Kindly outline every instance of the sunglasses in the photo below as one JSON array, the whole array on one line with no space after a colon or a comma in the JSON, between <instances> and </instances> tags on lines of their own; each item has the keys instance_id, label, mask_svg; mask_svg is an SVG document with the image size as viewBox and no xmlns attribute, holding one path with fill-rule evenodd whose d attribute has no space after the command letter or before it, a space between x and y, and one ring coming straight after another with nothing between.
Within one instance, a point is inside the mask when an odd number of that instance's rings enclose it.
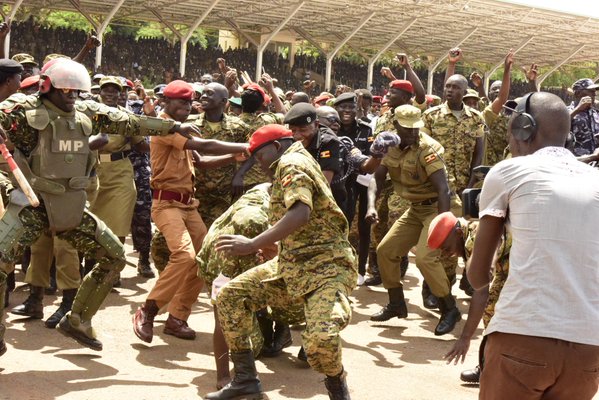
<instances>
[{"instance_id":1,"label":"sunglasses","mask_svg":"<svg viewBox=\"0 0 599 400\"><path fill-rule=\"evenodd\" d=\"M333 117L322 117L331 124L336 123L340 124L340 119L336 117L332 116Z\"/></svg>"}]
</instances>

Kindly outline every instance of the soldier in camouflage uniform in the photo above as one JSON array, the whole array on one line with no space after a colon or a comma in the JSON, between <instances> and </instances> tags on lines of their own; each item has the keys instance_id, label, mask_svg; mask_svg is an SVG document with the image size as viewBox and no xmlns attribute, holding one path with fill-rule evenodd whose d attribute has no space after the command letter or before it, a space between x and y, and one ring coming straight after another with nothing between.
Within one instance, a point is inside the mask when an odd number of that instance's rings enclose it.
<instances>
[{"instance_id":1,"label":"soldier in camouflage uniform","mask_svg":"<svg viewBox=\"0 0 599 400\"><path fill-rule=\"evenodd\" d=\"M463 362L469 348L471 340L482 318L485 329L494 314L494 309L509 272L509 255L511 247L511 235L504 231L502 241L497 250L494 268L494 276L488 290L479 290L474 292L468 312L468 317L461 334L450 350L444 357L448 363L454 360ZM468 221L462 218L457 218L450 211L437 216L431 223L428 234L428 245L432 248L439 248L442 252L463 258L466 263L471 256L478 226L478 221ZM484 360L484 347L487 339L483 338L479 350L479 364L473 369L461 372L461 380L468 383L478 383Z\"/></svg>"},{"instance_id":2,"label":"soldier in camouflage uniform","mask_svg":"<svg viewBox=\"0 0 599 400\"><path fill-rule=\"evenodd\" d=\"M437 107L432 108L424 112L423 116L424 126L422 130L440 143L445 149L445 160L448 172L454 176L456 180L455 187L451 188L460 196L462 191L474 184L475 178L471 173L472 169L482 163L484 151L484 140L485 126L483 118L479 112L464 105L462 100L467 88L467 79L460 75L453 75L447 81L445 87L445 103Z\"/></svg>"},{"instance_id":3,"label":"soldier in camouflage uniform","mask_svg":"<svg viewBox=\"0 0 599 400\"><path fill-rule=\"evenodd\" d=\"M448 173L455 178L455 183L450 189L460 197L464 189L472 187L476 181L475 175L471 172L473 168L482 164L484 154L486 126L480 113L464 105L463 98L467 91L468 81L461 75L452 75L446 80L444 94L445 102L439 106L426 110L423 115L424 127L420 130L426 133L439 142L445 149L444 159ZM451 282L455 282L457 263L457 257L443 257L442 262L447 275Z\"/></svg>"},{"instance_id":4,"label":"soldier in camouflage uniform","mask_svg":"<svg viewBox=\"0 0 599 400\"><path fill-rule=\"evenodd\" d=\"M215 139L227 142L238 143L246 143L251 132L249 126L240 119L223 113L228 100L228 93L225 87L217 83L212 83L205 86L200 101L204 112L193 122L201 129L203 139ZM196 170L196 198L200 201L199 212L208 228L219 216L231 206L232 202L231 185L236 168L234 164L208 170Z\"/></svg>"},{"instance_id":5,"label":"soldier in camouflage uniform","mask_svg":"<svg viewBox=\"0 0 599 400\"><path fill-rule=\"evenodd\" d=\"M191 121L199 128L203 139L214 139L227 142L238 143L246 143L251 129L237 117L223 113L228 100L228 91L223 85L216 83L211 83L205 86L200 101L204 112ZM207 228L225 211L229 208L232 203L231 183L236 169L234 164L208 170L197 169L195 175L195 195L199 202L199 211ZM161 272L168 261L170 253L162 234L156 233L152 240L152 255L156 269Z\"/></svg>"},{"instance_id":6,"label":"soldier in camouflage uniform","mask_svg":"<svg viewBox=\"0 0 599 400\"><path fill-rule=\"evenodd\" d=\"M326 375L325 382L330 398L349 400L349 392L345 381L341 355L340 331L348 325L351 313L348 296L354 286L357 277L355 252L348 241L348 223L336 204L326 179L316 162L300 142L292 144L292 133L279 125L267 125L254 132L250 141L250 150L264 170L272 174L273 182L269 213L273 227L252 239L241 236L221 236L216 249L234 255L248 255L279 240L279 251L276 279L263 280L263 271L269 264L259 266L240 275L222 288L217 298L219 317L234 365L235 375L233 381L218 392L207 394L206 399L232 399L241 395L258 396L261 391L249 340L254 312L267 306L286 307L290 304L303 304L306 318L306 328L302 336L309 364L317 371Z\"/></svg>"},{"instance_id":7,"label":"soldier in camouflage uniform","mask_svg":"<svg viewBox=\"0 0 599 400\"><path fill-rule=\"evenodd\" d=\"M243 195L222 215L213 223L205 238L201 249L196 258L198 265L198 276L205 281L212 290L212 297L215 301L219 287L229 280L275 256L277 252L276 246L261 250L257 253L238 257L231 257L227 253L216 251L215 246L220 235L242 235L249 238L253 238L269 228L269 219L268 212L270 197L269 192L270 184L260 184L249 190ZM221 388L230 381L228 350L221 330L215 304L215 327L213 339L214 347L214 353L217 369L217 389ZM272 310L279 320L283 317L285 323L298 323L303 321L303 307ZM258 326L258 320L254 319L252 333L250 339L254 356L259 355L265 339ZM276 262L267 264L274 267L263 271L271 277L276 277ZM270 332L272 341L272 328ZM213 283L218 278L217 282Z\"/></svg>"},{"instance_id":8,"label":"soldier in camouflage uniform","mask_svg":"<svg viewBox=\"0 0 599 400\"><path fill-rule=\"evenodd\" d=\"M239 117L249 128L248 140L252 132L265 125L272 124L282 124L283 122L280 117L276 114L268 112L260 112L265 102L268 97L262 88L256 84L251 84L245 89L241 95L242 105L242 112ZM232 186L233 196L238 197L245 190L247 190L257 184L268 182L269 178L265 175L258 164L256 163L254 158L251 158L240 166L233 179Z\"/></svg>"},{"instance_id":9,"label":"soldier in camouflage uniform","mask_svg":"<svg viewBox=\"0 0 599 400\"><path fill-rule=\"evenodd\" d=\"M598 148L596 135L599 135L599 111L594 106L596 91L599 87L599 85L595 84L591 79L580 79L573 84L572 88L574 92L574 100L568 107L571 117L571 135L574 139L570 149L575 156L579 156L592 154Z\"/></svg>"},{"instance_id":10,"label":"soldier in camouflage uniform","mask_svg":"<svg viewBox=\"0 0 599 400\"><path fill-rule=\"evenodd\" d=\"M99 262L85 278L74 300L72 311L63 318L57 327L62 333L95 350L102 350L102 344L97 338L90 321L110 291L113 279L125 265L124 248L115 235L96 217L85 209L86 196L85 189L89 183L89 174L95 163L88 144L90 135L102 132L127 136L166 134L170 131L197 132L192 125L183 126L174 122L136 116L90 101L75 103L80 90L89 91L91 84L86 68L72 60L59 59L46 65L40 85L40 94L31 96L15 95L1 104L0 123L15 146L15 159L41 199L42 205L36 208L30 206L21 190L13 190L7 210L0 222L0 257L2 262L11 263L19 258L24 248L34 243L41 234L48 231L67 242L86 255L95 257Z\"/></svg>"}]
</instances>

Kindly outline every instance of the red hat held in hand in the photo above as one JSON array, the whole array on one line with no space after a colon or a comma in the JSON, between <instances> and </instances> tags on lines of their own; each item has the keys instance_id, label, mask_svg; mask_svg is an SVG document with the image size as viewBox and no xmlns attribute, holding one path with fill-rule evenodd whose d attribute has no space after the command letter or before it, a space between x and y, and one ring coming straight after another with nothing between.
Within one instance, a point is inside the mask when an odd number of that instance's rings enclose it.
<instances>
[{"instance_id":1,"label":"red hat held in hand","mask_svg":"<svg viewBox=\"0 0 599 400\"><path fill-rule=\"evenodd\" d=\"M428 238L427 243L429 248L434 249L438 249L443 243L447 238L456 225L458 221L457 217L453 213L448 211L449 212L444 212L436 216L431 222L429 226L428 233Z\"/></svg>"}]
</instances>

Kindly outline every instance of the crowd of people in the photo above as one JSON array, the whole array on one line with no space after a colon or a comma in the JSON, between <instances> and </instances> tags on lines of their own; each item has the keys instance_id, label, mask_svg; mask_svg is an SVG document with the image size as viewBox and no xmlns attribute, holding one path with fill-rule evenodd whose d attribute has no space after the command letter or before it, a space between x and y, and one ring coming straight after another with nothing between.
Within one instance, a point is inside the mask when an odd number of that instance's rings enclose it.
<instances>
[{"instance_id":1,"label":"crowd of people","mask_svg":"<svg viewBox=\"0 0 599 400\"><path fill-rule=\"evenodd\" d=\"M423 306L440 312L434 335L451 333L462 318L452 291L459 274L458 256L466 262L458 287L472 297L463 331L446 356L448 362L463 360L481 318L486 328L478 366L461 374L462 381L481 384L480 399L592 399L598 389L599 271L595 255L599 247L594 232L598 223L599 172L588 164L599 162L599 114L594 97L599 86L586 77L573 82L571 104L537 87L538 65L530 65L516 95L511 76L515 56L511 49L505 57L502 79L485 89L480 76L455 74L464 54L459 48L448 51L448 67L437 95L426 95L422 80L405 54L397 54L398 69L381 66L380 80L387 80L381 95L341 79L333 92L318 91L310 78L296 85L277 73L289 72L274 53L265 58L268 72L252 83L250 50L190 52L198 75L187 80L165 75L154 88L144 87L138 74L147 73L159 79L160 69L173 67L142 58L143 45L104 46L111 74L90 74L83 64L99 40L82 36L70 42L66 56L47 44L0 60L0 149L7 161L1 165L0 274L0 311L9 301L17 263L23 266L29 297L0 315L0 356L9 349L4 341L5 330L1 317L7 312L42 320L45 291L62 289L62 304L44 324L88 348L103 350L91 321L113 289L120 285L120 272L127 263L123 243L130 234L139 257L138 274L156 282L133 316L133 331L141 341L152 343L155 318L161 310L168 313L163 334L194 341L196 333L187 322L202 288L209 289L215 310L214 352L217 391L206 395L205 399L261 398L262 390L255 363L256 357L277 357L291 342L290 325L302 325L302 347L297 357L322 375L330 399L350 400L339 334L351 321L351 291L358 285L384 285L389 299L370 319L376 323L409 316L402 286L411 251L422 277ZM319 63L300 58L298 62L318 71ZM0 36L5 37L11 27L0 23ZM133 58L119 66L119 54ZM13 31L13 42L21 42L17 30ZM151 39L156 49L165 44ZM338 72L350 74L347 64Z\"/></svg>"},{"instance_id":2,"label":"crowd of people","mask_svg":"<svg viewBox=\"0 0 599 400\"><path fill-rule=\"evenodd\" d=\"M105 45L103 50L102 65L97 72L107 75L125 76L151 84L166 83L178 78L180 45L161 38L135 38L129 35L109 33L103 38ZM23 41L13 43L14 53L27 52L37 59L41 59L50 53L76 54L80 47L87 40L87 32L64 28L49 28L38 24L32 19L13 24L14 35L23 38ZM198 82L204 73L220 73L214 61L219 58L225 58L240 71L247 71L250 76L255 77L256 49L252 47L233 49L222 49L218 46L208 46L204 48L198 44L189 43L187 54L187 70L185 80ZM263 56L263 64L270 76L276 76L282 87L298 90L302 88L302 81L326 76L326 58L322 55L312 55L296 53L292 67L288 58L266 49ZM333 59L332 78L333 83L356 88L366 88L367 63L351 61L344 58ZM369 89L375 96L384 94L388 81L381 75L375 72L372 85ZM512 93L519 97L527 92L527 83L522 81L513 81ZM434 73L434 93L441 93L443 89L443 70ZM548 88L548 90L568 102L572 97L565 88ZM416 69L417 74L426 87L428 77L426 69ZM155 54L172 54L159 64L155 63ZM93 70L93 57L84 61L89 70ZM385 66L383 62L376 62L373 71L378 71ZM319 92L325 89L317 84L314 90ZM43 42L34 39L41 36L46 38ZM464 71L470 71L469 67L463 67ZM146 49L153 49L149 53Z\"/></svg>"}]
</instances>

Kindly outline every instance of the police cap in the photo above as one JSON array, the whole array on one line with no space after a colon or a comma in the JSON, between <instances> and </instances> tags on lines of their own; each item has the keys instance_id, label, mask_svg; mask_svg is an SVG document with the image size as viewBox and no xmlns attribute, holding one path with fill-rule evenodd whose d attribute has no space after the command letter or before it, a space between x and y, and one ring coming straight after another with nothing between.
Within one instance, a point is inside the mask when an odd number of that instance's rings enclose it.
<instances>
[{"instance_id":1,"label":"police cap","mask_svg":"<svg viewBox=\"0 0 599 400\"><path fill-rule=\"evenodd\" d=\"M9 59L0 59L0 72L6 74L17 74L22 72L23 71L23 67L19 62Z\"/></svg>"},{"instance_id":2,"label":"police cap","mask_svg":"<svg viewBox=\"0 0 599 400\"><path fill-rule=\"evenodd\" d=\"M285 116L284 123L290 125L299 126L303 126L308 125L312 123L316 120L316 109L311 104L307 103L298 103L293 105Z\"/></svg>"}]
</instances>

